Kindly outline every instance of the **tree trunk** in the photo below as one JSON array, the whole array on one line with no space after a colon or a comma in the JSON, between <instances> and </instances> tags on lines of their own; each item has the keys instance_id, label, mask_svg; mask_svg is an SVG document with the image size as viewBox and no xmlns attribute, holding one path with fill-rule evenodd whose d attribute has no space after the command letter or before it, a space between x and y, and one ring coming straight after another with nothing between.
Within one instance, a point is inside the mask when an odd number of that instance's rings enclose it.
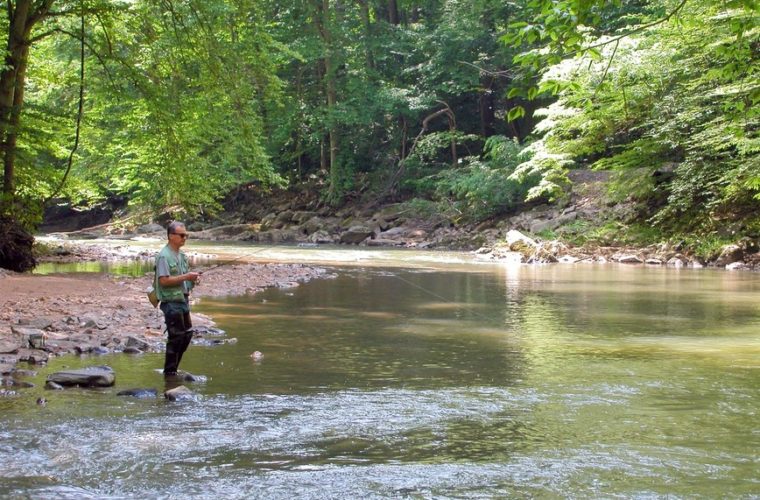
<instances>
[{"instance_id":1,"label":"tree trunk","mask_svg":"<svg viewBox=\"0 0 760 500\"><path fill-rule=\"evenodd\" d=\"M329 138L330 148L329 153L331 186L330 184L331 197L339 196L338 187L341 183L341 173L339 168L337 159L339 142L337 127L333 118L329 128ZM326 65L328 69L326 73L326 80L327 100L328 110L334 110L337 104L337 86L335 76L335 71L332 65L332 56L326 57Z\"/></svg>"},{"instance_id":2,"label":"tree trunk","mask_svg":"<svg viewBox=\"0 0 760 500\"><path fill-rule=\"evenodd\" d=\"M5 179L9 180L8 191L3 191L12 196L14 189L14 184L13 180L15 167L16 151L17 140L24 95L25 79L29 49L28 45L24 45L16 74L16 86L13 99L13 105L10 116L4 144L4 156L3 161L4 165Z\"/></svg>"},{"instance_id":3,"label":"tree trunk","mask_svg":"<svg viewBox=\"0 0 760 500\"><path fill-rule=\"evenodd\" d=\"M8 203L13 196L14 192L14 168L16 132L14 128L13 120L18 122L23 96L23 83L19 86L18 82L19 70L21 68L25 53L28 53L28 31L27 24L30 16L31 0L19 0L16 4L15 9L8 14L12 16L8 30L7 51L5 59L5 66L0 73L0 146L3 155L4 169L4 175L3 192ZM19 100L16 93L20 88L22 92ZM13 110L18 101L18 110ZM24 69L21 73L23 78Z\"/></svg>"},{"instance_id":4,"label":"tree trunk","mask_svg":"<svg viewBox=\"0 0 760 500\"><path fill-rule=\"evenodd\" d=\"M485 74L481 76L481 92L479 98L479 109L481 134L485 139L495 134L495 114L494 105L495 107L493 86L494 84L494 77Z\"/></svg>"},{"instance_id":5,"label":"tree trunk","mask_svg":"<svg viewBox=\"0 0 760 500\"><path fill-rule=\"evenodd\" d=\"M15 192L14 178L15 174L16 141L23 103L26 69L30 43L30 34L34 26L47 15L55 0L44 0L34 4L32 0L17 0L14 4L7 1L8 31L5 64L0 73L0 151L2 152L4 168L3 195L3 204L0 208L5 209L8 204L12 203Z\"/></svg>"},{"instance_id":6,"label":"tree trunk","mask_svg":"<svg viewBox=\"0 0 760 500\"><path fill-rule=\"evenodd\" d=\"M365 40L366 64L369 69L375 69L375 64L372 49L372 27L368 2L365 0L357 0L360 8L360 13L364 31Z\"/></svg>"},{"instance_id":7,"label":"tree trunk","mask_svg":"<svg viewBox=\"0 0 760 500\"><path fill-rule=\"evenodd\" d=\"M342 180L337 158L339 147L339 139L337 125L332 113L337 104L337 80L334 50L335 50L330 23L330 0L323 0L317 6L317 14L315 18L315 23L323 44L324 55L322 59L324 66L324 81L329 121L328 133L329 141L329 174L330 178L329 197L334 200L340 197L339 186Z\"/></svg>"},{"instance_id":8,"label":"tree trunk","mask_svg":"<svg viewBox=\"0 0 760 500\"><path fill-rule=\"evenodd\" d=\"M390 24L394 25L398 25L400 21L399 11L398 9L397 0L388 0L387 6L388 20Z\"/></svg>"}]
</instances>

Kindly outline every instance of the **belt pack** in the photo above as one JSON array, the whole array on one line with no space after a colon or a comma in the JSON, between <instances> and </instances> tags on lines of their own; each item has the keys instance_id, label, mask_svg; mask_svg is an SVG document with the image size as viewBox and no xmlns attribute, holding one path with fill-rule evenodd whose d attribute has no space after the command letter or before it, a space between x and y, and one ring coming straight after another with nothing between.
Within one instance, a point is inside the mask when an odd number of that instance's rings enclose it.
<instances>
[{"instance_id":1,"label":"belt pack","mask_svg":"<svg viewBox=\"0 0 760 500\"><path fill-rule=\"evenodd\" d=\"M155 288L153 286L149 286L145 291L147 295L147 297L152 306L155 308L158 306L159 302Z\"/></svg>"}]
</instances>

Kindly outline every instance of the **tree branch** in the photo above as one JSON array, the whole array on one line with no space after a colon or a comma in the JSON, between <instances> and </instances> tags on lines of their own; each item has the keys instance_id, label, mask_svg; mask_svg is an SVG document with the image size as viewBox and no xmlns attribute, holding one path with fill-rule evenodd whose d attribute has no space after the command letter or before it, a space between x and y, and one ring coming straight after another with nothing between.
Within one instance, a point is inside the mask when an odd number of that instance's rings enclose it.
<instances>
[{"instance_id":1,"label":"tree branch","mask_svg":"<svg viewBox=\"0 0 760 500\"><path fill-rule=\"evenodd\" d=\"M615 42L615 47L602 76L600 81L597 86L592 97L596 97L597 93L604 81L607 75L616 54L617 50L619 46L619 40Z\"/></svg>"},{"instance_id":2,"label":"tree branch","mask_svg":"<svg viewBox=\"0 0 760 500\"><path fill-rule=\"evenodd\" d=\"M65 184L66 181L72 167L73 157L78 148L80 138L81 124L83 113L84 89L85 55L85 20L83 11L80 16L80 31L81 39L80 48L80 64L79 99L75 130L75 140L69 155L66 170L57 189L45 200L45 204L59 193Z\"/></svg>"},{"instance_id":3,"label":"tree branch","mask_svg":"<svg viewBox=\"0 0 760 500\"><path fill-rule=\"evenodd\" d=\"M607 45L614 42L618 42L622 39L668 21L673 16L684 7L688 0L682 0L680 4L672 11L663 18L641 26L632 31L605 41L582 49L582 53L589 50Z\"/></svg>"},{"instance_id":4,"label":"tree branch","mask_svg":"<svg viewBox=\"0 0 760 500\"><path fill-rule=\"evenodd\" d=\"M61 28L56 28L30 39L30 45L34 42L51 35L57 33L65 34L79 41L84 44L96 58L102 67L112 84L115 83L106 63L97 50L92 46L80 35ZM109 49L110 47L110 40L109 42Z\"/></svg>"},{"instance_id":5,"label":"tree branch","mask_svg":"<svg viewBox=\"0 0 760 500\"><path fill-rule=\"evenodd\" d=\"M51 7L55 0L46 0L40 4L35 11L30 14L26 22L26 26L29 31L38 21L47 16Z\"/></svg>"},{"instance_id":6,"label":"tree branch","mask_svg":"<svg viewBox=\"0 0 760 500\"><path fill-rule=\"evenodd\" d=\"M458 60L458 63L465 65L470 66L476 69L480 72L487 75L502 78L512 79L514 76L514 72L510 71L511 70L494 71L489 70L472 63L465 61Z\"/></svg>"}]
</instances>

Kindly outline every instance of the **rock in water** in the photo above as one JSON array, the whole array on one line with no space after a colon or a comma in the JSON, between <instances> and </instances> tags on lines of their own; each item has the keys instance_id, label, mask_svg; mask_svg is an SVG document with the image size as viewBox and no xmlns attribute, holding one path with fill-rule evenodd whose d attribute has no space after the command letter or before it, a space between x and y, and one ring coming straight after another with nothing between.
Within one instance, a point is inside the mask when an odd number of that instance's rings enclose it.
<instances>
[{"instance_id":1,"label":"rock in water","mask_svg":"<svg viewBox=\"0 0 760 500\"><path fill-rule=\"evenodd\" d=\"M177 372L176 379L181 381L188 382L193 382L204 383L207 381L207 377L204 375L198 375L187 372L181 370Z\"/></svg>"},{"instance_id":2,"label":"rock in water","mask_svg":"<svg viewBox=\"0 0 760 500\"><path fill-rule=\"evenodd\" d=\"M166 399L172 401L196 400L196 395L192 391L183 385L174 388L166 391L164 394Z\"/></svg>"},{"instance_id":3,"label":"rock in water","mask_svg":"<svg viewBox=\"0 0 760 500\"><path fill-rule=\"evenodd\" d=\"M157 389L153 388L133 388L120 391L117 394L117 396L129 396L138 398L142 399L149 398L153 398L157 397L158 393Z\"/></svg>"},{"instance_id":4,"label":"rock in water","mask_svg":"<svg viewBox=\"0 0 760 500\"><path fill-rule=\"evenodd\" d=\"M114 385L115 381L115 373L109 366L94 366L82 369L62 371L54 373L48 376L47 381L51 382L64 386L108 387Z\"/></svg>"}]
</instances>

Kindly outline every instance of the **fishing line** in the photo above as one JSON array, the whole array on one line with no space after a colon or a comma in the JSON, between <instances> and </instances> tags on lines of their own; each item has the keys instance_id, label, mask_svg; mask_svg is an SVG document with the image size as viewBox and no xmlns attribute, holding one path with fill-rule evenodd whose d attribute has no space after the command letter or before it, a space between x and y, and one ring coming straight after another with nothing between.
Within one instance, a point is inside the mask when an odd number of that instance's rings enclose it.
<instances>
[{"instance_id":1,"label":"fishing line","mask_svg":"<svg viewBox=\"0 0 760 500\"><path fill-rule=\"evenodd\" d=\"M392 276L398 279L406 284L418 289L426 293L431 296L443 301L443 302L454 305L458 304L458 303L448 299L429 290L422 286L412 282L402 277L395 273L391 273ZM497 321L501 322L503 320L501 318L497 318L493 316L488 316L480 313L473 308L469 307L471 313L483 319L490 321Z\"/></svg>"},{"instance_id":2,"label":"fishing line","mask_svg":"<svg viewBox=\"0 0 760 500\"><path fill-rule=\"evenodd\" d=\"M247 255L241 255L231 260L220 263L200 272L200 274L204 274L210 271L223 266L230 265L235 262L243 258L248 256L250 254L245 254ZM255 253L257 252L252 252Z\"/></svg>"},{"instance_id":3,"label":"fishing line","mask_svg":"<svg viewBox=\"0 0 760 500\"><path fill-rule=\"evenodd\" d=\"M269 249L268 247L264 247L259 249L252 252L240 255L231 260L227 260L202 271L199 270L200 274L204 274L210 271L220 267L231 265L237 261L256 254Z\"/></svg>"}]
</instances>

